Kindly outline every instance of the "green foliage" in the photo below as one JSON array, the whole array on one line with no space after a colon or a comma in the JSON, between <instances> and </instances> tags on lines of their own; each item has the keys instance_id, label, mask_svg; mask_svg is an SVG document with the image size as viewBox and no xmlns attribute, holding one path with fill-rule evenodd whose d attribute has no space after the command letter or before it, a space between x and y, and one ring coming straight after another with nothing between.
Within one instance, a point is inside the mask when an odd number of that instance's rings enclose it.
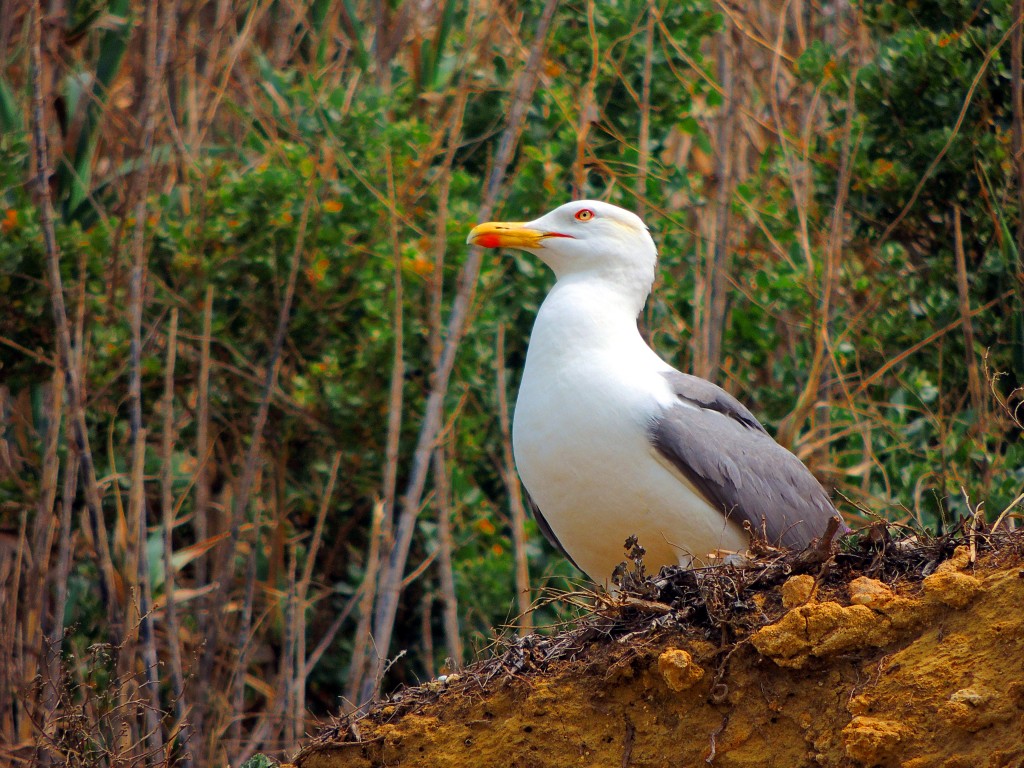
<instances>
[{"instance_id":1,"label":"green foliage","mask_svg":"<svg viewBox=\"0 0 1024 768\"><path fill-rule=\"evenodd\" d=\"M855 257L841 264L849 290L835 329L849 342L841 359L850 376L882 368L893 357L940 329L964 321L956 279L955 208L961 211L964 255L973 316L974 349L967 349L961 330L944 334L871 386L872 401L888 406L876 414L870 440L847 440L837 446L849 469L872 453L884 470L871 489L879 497L917 511L919 521L940 527L969 512L963 495L979 477L986 479L984 495L990 510L1002 510L1017 496L1024 481L1017 427L991 429L1002 415L967 399L968 368L985 359L990 370L1007 373L996 382L996 395L1006 398L1022 385L1024 293L1013 229L1023 213L1013 203L1009 45L1005 45L1010 1L978 5L950 0L939 0L912 7L880 2L864 4L864 18L872 30L874 47L868 59L859 63L821 45L812 46L799 58L798 72L825 95L833 117L831 129L820 135L815 150L826 161L815 168L820 190L835 190L850 79L855 78L853 126L856 153L852 156L849 205ZM861 416L840 410L834 417L855 424Z\"/></svg>"},{"instance_id":2,"label":"green foliage","mask_svg":"<svg viewBox=\"0 0 1024 768\"><path fill-rule=\"evenodd\" d=\"M396 283L400 280L404 370L397 485L404 489L443 329L431 305L440 291L440 319L447 318L465 257L464 235L476 219L527 42L494 39L465 3L434 3L431 23L407 33L413 44L388 60L360 4L312 2L290 59L255 44L243 78L201 147L160 149L146 224L147 275L142 357L150 582L157 602L167 598L168 578L196 590L207 550L194 521L197 469L207 460L219 531L225 531L256 412L293 253L301 241L299 278L266 429L254 499L244 513L252 538L232 554L237 587L228 610L237 615L250 560L259 588L261 672L270 673L289 640L290 567L301 573L335 454L341 465L316 563L316 599L303 609L312 637L321 637L338 615L350 616L308 682L312 709L333 710L348 678L360 589L366 580L372 516L388 470L386 439L396 335ZM991 53L1008 30L1008 4L937 0L910 6L872 1L862 6L872 41L862 52L814 40L792 67L817 109L807 147L786 122L758 151L733 194L729 308L722 377L775 429L806 435L802 447L848 496L889 518L943 526L982 500L993 518L1024 488L1024 441L989 396L982 359L994 375L994 393L1010 399L1024 372L1024 322L1006 46ZM701 226L719 183L705 163L719 151L712 132L723 101L710 45L731 22L704 0L662 4L648 46L646 1L561 6L542 65L544 72L495 216L532 217L575 194L645 209L660 248L662 278L641 322L656 348L681 369L690 366L691 309L708 240ZM66 301L82 326L88 426L118 564L122 564L130 460L126 396L131 219L120 191L135 167L103 138L112 85L131 53L129 4L113 1L69 3L63 33L89 39L55 84L80 133L61 144L54 184ZM497 393L507 368L511 403L534 315L552 276L529 255L485 255L468 331L459 348L445 409L446 508L434 484L418 520L410 568L439 552L439 513L451 516L454 575L465 645L479 649L515 618L514 567ZM0 423L19 457L19 472L0 478L0 525L16 529L40 501L48 415L43 407L55 345L40 224L25 178L30 168L25 89L0 78L0 332L0 376L17 414ZM439 575L429 566L405 589L394 650L410 648L410 660L392 669L389 683L414 682L444 662ZM67 616L76 652L104 637L95 561L78 551L69 566ZM198 456L200 352L207 294L212 296L209 397L211 457ZM533 582L566 587L575 571L546 545L530 522L528 556ZM179 316L172 452L165 458L159 439L171 312ZM954 207L960 208L974 342L966 348L953 226ZM186 647L201 655L199 597L181 607ZM157 481L168 460L177 527L165 532ZM837 257L831 314L821 318L828 254ZM814 362L823 327L828 385L815 393ZM546 604L534 618L543 627L564 618L564 608ZM845 156L849 170L848 200L833 216ZM335 48L330 14L342 11L345 50ZM983 401L968 394L971 366L982 374ZM461 134L448 136L460 96L465 102ZM838 219L847 237L834 250L829 237ZM175 547L169 570L161 559L165 534ZM528 26L542 5L532 1L521 8ZM678 162L683 143L703 162ZM806 181L791 156L806 151ZM258 694L247 689L245 705L258 709ZM495 349L504 331L505 360ZM799 402L810 385L811 408Z\"/></svg>"},{"instance_id":3,"label":"green foliage","mask_svg":"<svg viewBox=\"0 0 1024 768\"><path fill-rule=\"evenodd\" d=\"M281 764L277 761L261 753L257 753L251 757L242 764L242 768L275 768Z\"/></svg>"}]
</instances>

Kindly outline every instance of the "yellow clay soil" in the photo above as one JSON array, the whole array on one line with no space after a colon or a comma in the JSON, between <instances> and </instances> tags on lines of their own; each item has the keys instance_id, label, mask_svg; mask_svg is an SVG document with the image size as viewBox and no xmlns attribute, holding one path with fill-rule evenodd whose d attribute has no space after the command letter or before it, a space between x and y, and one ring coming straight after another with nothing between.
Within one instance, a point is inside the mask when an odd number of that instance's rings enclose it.
<instances>
[{"instance_id":1,"label":"yellow clay soil","mask_svg":"<svg viewBox=\"0 0 1024 768\"><path fill-rule=\"evenodd\" d=\"M838 587L819 590L810 576L795 576L776 591L758 597L770 622L723 649L696 629L654 631L625 639L593 641L571 659L552 663L544 670L488 682L467 676L440 687L436 700L405 708L386 705L348 730L347 740L320 738L296 757L299 768L375 768L382 766L449 768L561 768L572 766L659 768L713 765L722 768L797 768L801 766L939 768L1024 766L1024 572L1017 557L990 557L971 567L964 547L927 578L895 589L862 575Z\"/></svg>"}]
</instances>

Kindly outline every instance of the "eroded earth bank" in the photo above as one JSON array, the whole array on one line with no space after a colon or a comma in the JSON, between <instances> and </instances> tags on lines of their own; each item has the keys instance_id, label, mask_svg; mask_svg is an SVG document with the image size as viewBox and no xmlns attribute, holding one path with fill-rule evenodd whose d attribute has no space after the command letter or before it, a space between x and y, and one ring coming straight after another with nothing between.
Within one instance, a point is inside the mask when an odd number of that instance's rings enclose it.
<instances>
[{"instance_id":1,"label":"eroded earth bank","mask_svg":"<svg viewBox=\"0 0 1024 768\"><path fill-rule=\"evenodd\" d=\"M342 720L325 731L296 757L300 768L366 768L384 766L540 768L572 766L707 766L876 766L965 768L1024 765L1024 577L1018 539L980 555L972 565L968 546L950 547L938 557L921 556L914 568L875 566L779 577L771 588L737 587L735 574L723 584L696 584L711 607L695 612L678 593L666 604L633 595L624 606L606 609L585 627L560 638L531 637L508 646L502 657L481 663L446 681L407 691L359 721Z\"/></svg>"}]
</instances>

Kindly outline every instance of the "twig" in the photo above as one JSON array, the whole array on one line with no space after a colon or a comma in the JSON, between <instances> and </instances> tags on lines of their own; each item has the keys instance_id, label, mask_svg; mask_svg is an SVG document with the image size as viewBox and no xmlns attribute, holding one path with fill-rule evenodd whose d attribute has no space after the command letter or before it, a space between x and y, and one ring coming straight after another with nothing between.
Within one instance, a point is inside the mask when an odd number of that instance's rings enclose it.
<instances>
[{"instance_id":1,"label":"twig","mask_svg":"<svg viewBox=\"0 0 1024 768\"><path fill-rule=\"evenodd\" d=\"M1016 506L1021 502L1024 501L1024 493L1021 493L1003 510L997 518L992 527L993 531L997 530L999 526L1007 514Z\"/></svg>"},{"instance_id":2,"label":"twig","mask_svg":"<svg viewBox=\"0 0 1024 768\"><path fill-rule=\"evenodd\" d=\"M587 0L586 8L588 35L590 43L590 66L586 83L582 86L579 101L579 114L575 141L576 149L573 167L573 198L583 198L587 175L586 163L588 139L591 128L599 117L595 97L601 62L600 51L600 41L596 30L595 13L595 0Z\"/></svg>"},{"instance_id":3,"label":"twig","mask_svg":"<svg viewBox=\"0 0 1024 768\"><path fill-rule=\"evenodd\" d=\"M806 264L808 274L814 274L814 265L809 233L808 208L805 196L810 193L810 184L797 185L797 181L800 176L796 161L792 155L790 141L787 137L778 94L779 73L786 27L786 18L791 0L785 0L778 14L779 24L771 64L769 87L769 101L775 123L775 130L779 137L779 146L789 170L791 188L798 220L798 239ZM810 150L805 142L803 149L805 154ZM817 91L813 103L817 104ZM802 165L806 170L806 162L802 162ZM810 113L807 118L809 129ZM804 178L806 183L806 171L804 170Z\"/></svg>"},{"instance_id":4,"label":"twig","mask_svg":"<svg viewBox=\"0 0 1024 768\"><path fill-rule=\"evenodd\" d=\"M297 743L302 727L302 711L298 707L298 688L305 685L305 679L297 675L305 664L298 651L299 636L305 634L304 622L298 617L305 614L306 607L298 598L298 542L294 541L289 548L287 585L287 601L283 615L284 641L279 663L279 679L276 698L266 712L269 721L282 721L284 740L291 744ZM251 744L252 752L257 747ZM245 751L250 754L250 747Z\"/></svg>"},{"instance_id":5,"label":"twig","mask_svg":"<svg viewBox=\"0 0 1024 768\"><path fill-rule=\"evenodd\" d=\"M322 543L323 533L326 517L330 507L330 502L333 496L342 457L342 451L336 451L328 475L328 481L321 498L314 530L306 556L306 560L297 593L300 599L304 601L311 583L317 554Z\"/></svg>"},{"instance_id":6,"label":"twig","mask_svg":"<svg viewBox=\"0 0 1024 768\"><path fill-rule=\"evenodd\" d=\"M0 343L13 349L33 360L43 365L54 367L58 367L58 362L54 359L49 357L44 354L34 351L5 336L0 336Z\"/></svg>"},{"instance_id":7,"label":"twig","mask_svg":"<svg viewBox=\"0 0 1024 768\"><path fill-rule=\"evenodd\" d=\"M314 649L305 660L302 672L304 677L308 677L316 666L319 661L329 648L338 632L364 594L365 588L365 580L363 585L350 597L345 606L322 636Z\"/></svg>"},{"instance_id":8,"label":"twig","mask_svg":"<svg viewBox=\"0 0 1024 768\"><path fill-rule=\"evenodd\" d=\"M706 764L712 764L717 754L717 738L726 728L729 721L729 715L724 715L720 726L713 731L709 736L709 754L705 761Z\"/></svg>"},{"instance_id":9,"label":"twig","mask_svg":"<svg viewBox=\"0 0 1024 768\"><path fill-rule=\"evenodd\" d=\"M397 482L399 458L399 443L401 434L403 394L405 382L404 335L404 283L402 273L402 257L400 244L398 240L398 217L391 149L388 144L384 154L387 182L387 200L389 240L392 252L393 311L392 316L393 351L388 404L388 419L385 446L385 465L383 469L383 489L381 527L379 532L381 550L386 553L392 550L394 545L394 523L397 506ZM391 580L391 570L386 566L377 572L376 596L383 594ZM374 683L384 661L382 655L378 654L372 677ZM364 689L369 686L370 677L364 677L363 682ZM370 698L368 692L362 694L361 698ZM362 616L359 629L364 629ZM361 668L356 674L362 674Z\"/></svg>"},{"instance_id":10,"label":"twig","mask_svg":"<svg viewBox=\"0 0 1024 768\"><path fill-rule=\"evenodd\" d=\"M260 0L251 5L242 29L229 50L227 59L223 67L223 75L219 84L213 90L213 97L203 112L200 124L197 128L197 136L192 146L202 146L205 140L205 134L212 122L221 102L227 91L226 87L241 53L251 37L258 22L272 4L272 0ZM222 15L222 10L229 12L231 7L231 3L223 2L218 5L217 14L219 20ZM210 64L219 63L210 61Z\"/></svg>"},{"instance_id":11,"label":"twig","mask_svg":"<svg viewBox=\"0 0 1024 768\"><path fill-rule=\"evenodd\" d=\"M433 635L433 605L436 595L432 590L425 589L422 594L419 607L420 628L419 632L421 648L420 653L422 668L427 678L432 679L436 677L435 654Z\"/></svg>"},{"instance_id":12,"label":"twig","mask_svg":"<svg viewBox=\"0 0 1024 768\"><path fill-rule=\"evenodd\" d=\"M849 75L840 157L828 244L824 254L819 305L819 320L811 368L815 373L814 378L807 381L807 397L799 399L806 409L812 401L817 401L815 427L821 434L828 435L831 430L832 394L828 369L824 361L826 355L837 380L842 380L842 372L836 358L832 336L834 328L835 307L833 299L839 289L841 259L844 242L846 209L855 157L859 144L853 142L858 56ZM823 464L828 460L827 451L823 446L817 453L815 464ZM810 132L812 114L807 117L808 134L805 138L805 146L809 149L811 143ZM792 421L792 430L796 430L802 418L799 413ZM844 394L848 390L843 383ZM865 434L865 446L869 438Z\"/></svg>"},{"instance_id":13,"label":"twig","mask_svg":"<svg viewBox=\"0 0 1024 768\"><path fill-rule=\"evenodd\" d=\"M397 507L397 494L399 454L399 442L401 437L403 396L405 381L404 304L404 283L402 273L402 257L398 231L397 201L395 197L394 176L391 149L387 144L384 155L387 179L388 203L388 228L392 257L393 306L392 319L393 348L391 377L389 390L387 431L385 445L385 465L383 469L383 513L381 533L383 551L387 552L393 545L395 511ZM384 581L389 575L386 567L379 573L378 594L384 589Z\"/></svg>"},{"instance_id":14,"label":"twig","mask_svg":"<svg viewBox=\"0 0 1024 768\"><path fill-rule=\"evenodd\" d=\"M747 37L765 49L772 52L773 56L785 61L791 65L795 64L795 58L785 52L780 39L773 44L755 30L750 29L738 12L729 3L722 0L715 0L715 4L724 15L728 16L733 25ZM779 16L784 19L785 14L780 12Z\"/></svg>"},{"instance_id":15,"label":"twig","mask_svg":"<svg viewBox=\"0 0 1024 768\"><path fill-rule=\"evenodd\" d=\"M125 515L118 483L113 484L118 513L114 529L115 551L119 556L124 619L122 638L114 653L115 679L123 682L114 689L116 702L114 727L119 753L124 756L131 755L133 760L141 760L141 749L138 718L128 710L138 691L137 680L134 675L138 645L141 598L138 587L138 533L135 529L136 515ZM127 491L129 498L129 508L133 510L141 504L144 466L142 459L144 442L133 443L128 461L129 471L118 478L127 480ZM112 467L116 467L113 433L111 428L108 432L108 452ZM144 430L139 432L145 441Z\"/></svg>"},{"instance_id":16,"label":"twig","mask_svg":"<svg viewBox=\"0 0 1024 768\"><path fill-rule=\"evenodd\" d=\"M445 458L445 445L436 446L433 455L433 472L438 541L437 561L442 603L442 618L448 659L453 667L462 666L463 650L459 627L458 602L455 587L453 556L454 545L451 528L451 498L449 478ZM450 187L455 153L460 143L464 116L470 88L460 87L452 109L451 120L447 130L447 143L438 193L437 220L434 237L434 263L430 287L430 343L431 364L436 368L442 356L444 325L442 315L443 271L447 241Z\"/></svg>"}]
</instances>

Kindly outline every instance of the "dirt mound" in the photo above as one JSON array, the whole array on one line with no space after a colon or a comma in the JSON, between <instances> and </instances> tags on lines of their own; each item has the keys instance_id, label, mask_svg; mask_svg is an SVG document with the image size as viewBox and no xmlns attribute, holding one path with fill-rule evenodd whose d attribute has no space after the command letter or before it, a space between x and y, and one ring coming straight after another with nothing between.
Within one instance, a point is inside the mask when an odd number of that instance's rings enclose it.
<instances>
[{"instance_id":1,"label":"dirt mound","mask_svg":"<svg viewBox=\"0 0 1024 768\"><path fill-rule=\"evenodd\" d=\"M806 563L777 559L756 569L720 569L712 574L687 571L651 579L639 573L620 600L608 603L573 633L555 638L528 637L510 644L504 654L445 680L407 691L358 720L342 719L298 755L299 768L401 766L536 768L562 766L803 766L994 767L1024 765L1024 572L1018 535L972 561L971 549L950 539L881 556L878 549Z\"/></svg>"}]
</instances>

